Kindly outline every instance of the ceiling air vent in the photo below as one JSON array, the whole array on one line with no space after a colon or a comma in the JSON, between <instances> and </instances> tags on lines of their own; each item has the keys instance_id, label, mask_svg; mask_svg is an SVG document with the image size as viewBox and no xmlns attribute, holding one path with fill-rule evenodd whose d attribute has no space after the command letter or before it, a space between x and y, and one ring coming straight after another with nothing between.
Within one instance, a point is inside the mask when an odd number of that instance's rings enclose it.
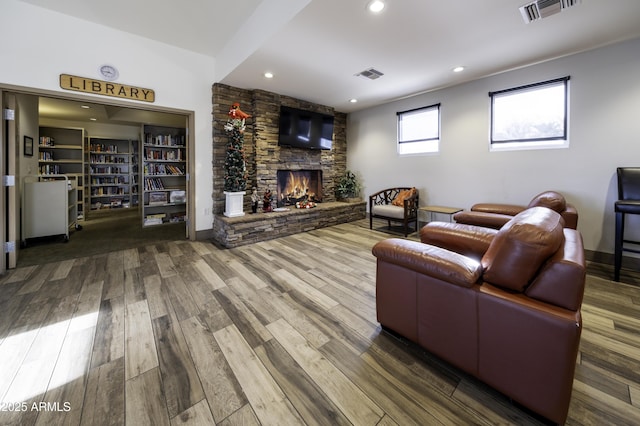
<instances>
[{"instance_id":1,"label":"ceiling air vent","mask_svg":"<svg viewBox=\"0 0 640 426\"><path fill-rule=\"evenodd\" d=\"M372 80L374 80L384 75L383 73L373 68L369 68L369 69L363 71L356 74L354 75L358 76L362 76Z\"/></svg>"},{"instance_id":2,"label":"ceiling air vent","mask_svg":"<svg viewBox=\"0 0 640 426\"><path fill-rule=\"evenodd\" d=\"M525 22L526 23L536 20L542 19L560 12L570 7L580 4L583 0L536 0L536 1L520 7L520 11Z\"/></svg>"}]
</instances>

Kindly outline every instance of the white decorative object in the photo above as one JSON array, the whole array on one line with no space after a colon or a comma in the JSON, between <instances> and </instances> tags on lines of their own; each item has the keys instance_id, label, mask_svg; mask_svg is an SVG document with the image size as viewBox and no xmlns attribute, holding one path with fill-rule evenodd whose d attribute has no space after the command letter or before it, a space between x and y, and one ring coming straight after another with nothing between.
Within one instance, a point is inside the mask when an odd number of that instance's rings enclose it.
<instances>
[{"instance_id":1,"label":"white decorative object","mask_svg":"<svg viewBox=\"0 0 640 426\"><path fill-rule=\"evenodd\" d=\"M224 191L226 198L224 216L231 217L235 217L242 216L246 213L243 212L243 198L245 191L231 192Z\"/></svg>"}]
</instances>

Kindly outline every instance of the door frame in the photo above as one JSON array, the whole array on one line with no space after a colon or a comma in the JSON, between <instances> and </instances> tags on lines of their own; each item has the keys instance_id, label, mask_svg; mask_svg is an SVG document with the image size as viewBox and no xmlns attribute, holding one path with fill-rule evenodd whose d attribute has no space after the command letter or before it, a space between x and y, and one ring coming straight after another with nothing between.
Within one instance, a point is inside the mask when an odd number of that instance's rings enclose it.
<instances>
[{"instance_id":1,"label":"door frame","mask_svg":"<svg viewBox=\"0 0 640 426\"><path fill-rule=\"evenodd\" d=\"M66 100L121 107L146 111L172 114L184 116L187 129L187 148L188 158L187 171L189 178L187 185L188 190L187 203L187 217L185 237L194 241L196 236L195 225L195 132L195 111L168 107L142 104L112 98L63 92L4 84L0 84L0 95L4 101L4 95L8 93L22 94ZM5 193L6 187L2 187L0 205L0 211L5 212ZM0 274L4 271L6 266L0 263ZM0 140L3 144L2 148L4 149L4 134ZM1 235L4 242L4 226ZM4 114L2 120L4 125Z\"/></svg>"},{"instance_id":2,"label":"door frame","mask_svg":"<svg viewBox=\"0 0 640 426\"><path fill-rule=\"evenodd\" d=\"M4 186L5 205L3 208L5 219L5 233L2 243L11 242L14 246L13 250L5 254L3 249L3 257L6 261L5 265L6 269L12 269L16 267L17 261L17 250L19 238L20 210L18 204L18 198L17 189L18 183L16 180L19 174L18 166L20 150L18 146L18 140L17 121L19 118L17 101L14 93L3 92L3 110L6 108L14 111L14 120L3 120L3 133L6 129L6 136L4 150L6 156L4 160L4 170L2 176L14 176L14 181L12 186Z\"/></svg>"},{"instance_id":3,"label":"door frame","mask_svg":"<svg viewBox=\"0 0 640 426\"><path fill-rule=\"evenodd\" d=\"M6 148L5 133L6 127L4 111L5 109L5 93L0 86L0 104L2 111L0 118L0 176L5 176L5 162ZM6 239L6 231L8 224L8 211L6 207L6 188L4 184L0 184L0 213L2 217L0 221L0 242L3 246ZM6 271L7 257L4 253L4 248L2 248L2 255L0 255L0 275L3 275Z\"/></svg>"}]
</instances>

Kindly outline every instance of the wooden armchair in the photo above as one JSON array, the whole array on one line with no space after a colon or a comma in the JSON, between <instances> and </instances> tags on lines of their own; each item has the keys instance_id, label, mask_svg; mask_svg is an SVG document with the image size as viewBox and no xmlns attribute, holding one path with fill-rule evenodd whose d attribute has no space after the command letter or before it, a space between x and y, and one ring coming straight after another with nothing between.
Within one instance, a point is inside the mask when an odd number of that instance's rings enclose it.
<instances>
[{"instance_id":1,"label":"wooden armchair","mask_svg":"<svg viewBox=\"0 0 640 426\"><path fill-rule=\"evenodd\" d=\"M417 219L419 203L419 191L414 187L398 187L383 190L373 194L369 198L370 229L373 229L373 218L378 218L387 220L389 230L391 225L391 221L403 223L404 237L408 236L410 223L415 223L415 229L417 232Z\"/></svg>"}]
</instances>

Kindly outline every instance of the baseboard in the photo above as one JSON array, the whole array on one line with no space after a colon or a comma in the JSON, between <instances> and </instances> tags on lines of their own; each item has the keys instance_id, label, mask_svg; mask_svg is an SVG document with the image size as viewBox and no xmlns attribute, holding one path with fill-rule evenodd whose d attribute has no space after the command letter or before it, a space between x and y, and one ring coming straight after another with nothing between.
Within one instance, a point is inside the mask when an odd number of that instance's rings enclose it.
<instances>
[{"instance_id":1,"label":"baseboard","mask_svg":"<svg viewBox=\"0 0 640 426\"><path fill-rule=\"evenodd\" d=\"M213 229L205 229L207 230L203 230L197 231L195 233L195 240L200 241L211 240L213 237Z\"/></svg>"},{"instance_id":2,"label":"baseboard","mask_svg":"<svg viewBox=\"0 0 640 426\"><path fill-rule=\"evenodd\" d=\"M608 253L589 250L585 249L585 259L591 262L609 265L614 266L614 256L612 253ZM629 256L622 255L622 266L629 269L640 269L640 258Z\"/></svg>"}]
</instances>

